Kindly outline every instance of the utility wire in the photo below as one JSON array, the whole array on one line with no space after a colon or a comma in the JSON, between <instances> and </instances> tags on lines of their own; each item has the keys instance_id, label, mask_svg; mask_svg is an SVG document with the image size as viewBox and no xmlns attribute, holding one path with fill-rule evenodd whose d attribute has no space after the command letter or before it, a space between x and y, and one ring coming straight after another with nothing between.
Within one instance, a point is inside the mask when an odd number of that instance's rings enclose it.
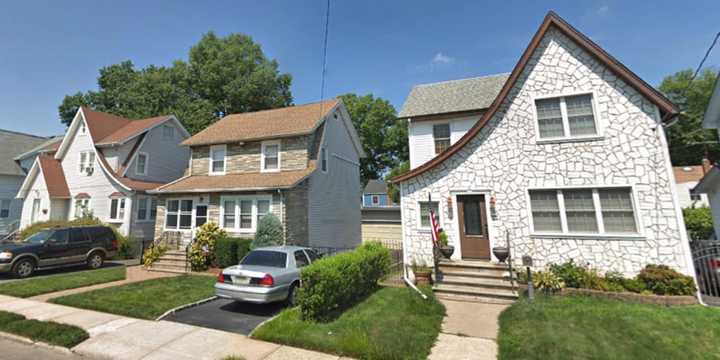
<instances>
[{"instance_id":1,"label":"utility wire","mask_svg":"<svg viewBox=\"0 0 720 360\"><path fill-rule=\"evenodd\" d=\"M321 77L321 84L320 101L323 101L324 99L326 71L327 61L328 39L329 28L330 8L330 0L327 0L325 20L324 36L323 51L322 68Z\"/></svg>"},{"instance_id":2,"label":"utility wire","mask_svg":"<svg viewBox=\"0 0 720 360\"><path fill-rule=\"evenodd\" d=\"M718 32L715 36L713 41L710 46L707 50L705 54L690 80L689 84L691 84L696 77L699 73L701 69L715 45L716 45L718 40L720 37L720 32Z\"/></svg>"}]
</instances>

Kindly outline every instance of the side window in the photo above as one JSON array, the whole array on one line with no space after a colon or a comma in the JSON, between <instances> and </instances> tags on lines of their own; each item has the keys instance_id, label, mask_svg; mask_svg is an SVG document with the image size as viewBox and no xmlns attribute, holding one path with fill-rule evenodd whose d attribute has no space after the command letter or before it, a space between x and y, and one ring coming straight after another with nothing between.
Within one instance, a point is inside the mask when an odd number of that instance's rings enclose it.
<instances>
[{"instance_id":1,"label":"side window","mask_svg":"<svg viewBox=\"0 0 720 360\"><path fill-rule=\"evenodd\" d=\"M72 243L79 243L88 241L88 239L86 233L83 229L77 228L75 228L70 230L70 237L69 242Z\"/></svg>"},{"instance_id":2,"label":"side window","mask_svg":"<svg viewBox=\"0 0 720 360\"><path fill-rule=\"evenodd\" d=\"M67 244L68 240L68 235L69 231L67 230L57 230L48 238L48 242L57 245Z\"/></svg>"},{"instance_id":3,"label":"side window","mask_svg":"<svg viewBox=\"0 0 720 360\"><path fill-rule=\"evenodd\" d=\"M439 154L449 148L451 144L451 133L449 124L445 123L446 124L437 124L433 125L433 134L435 150L435 155Z\"/></svg>"},{"instance_id":4,"label":"side window","mask_svg":"<svg viewBox=\"0 0 720 360\"><path fill-rule=\"evenodd\" d=\"M309 258L310 258L311 262L314 262L318 260L319 258L319 257L315 251L316 250L306 250L306 253Z\"/></svg>"},{"instance_id":5,"label":"side window","mask_svg":"<svg viewBox=\"0 0 720 360\"><path fill-rule=\"evenodd\" d=\"M296 260L296 266L297 268L301 268L308 265L309 263L308 259L305 254L302 250L298 250L294 252L295 262Z\"/></svg>"}]
</instances>

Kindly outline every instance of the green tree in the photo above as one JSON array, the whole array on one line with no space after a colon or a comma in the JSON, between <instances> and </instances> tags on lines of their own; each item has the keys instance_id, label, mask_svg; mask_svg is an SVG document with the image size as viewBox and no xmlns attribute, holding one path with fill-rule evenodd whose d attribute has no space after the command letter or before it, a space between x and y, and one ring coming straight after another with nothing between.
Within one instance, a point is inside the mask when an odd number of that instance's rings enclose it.
<instances>
[{"instance_id":1,"label":"green tree","mask_svg":"<svg viewBox=\"0 0 720 360\"><path fill-rule=\"evenodd\" d=\"M705 148L709 152L710 158L716 160L720 159L720 147L717 143L717 136L716 131L704 130L701 125L703 116L713 90L717 73L709 69L704 70L691 82L693 70L687 69L664 78L659 88L666 96L678 106L681 112L678 121L668 128L667 132L671 158L674 165L699 165L705 153Z\"/></svg>"},{"instance_id":2,"label":"green tree","mask_svg":"<svg viewBox=\"0 0 720 360\"><path fill-rule=\"evenodd\" d=\"M277 216L271 213L264 216L259 220L255 236L251 245L252 249L269 246L282 245L283 243L283 225Z\"/></svg>"},{"instance_id":3,"label":"green tree","mask_svg":"<svg viewBox=\"0 0 720 360\"><path fill-rule=\"evenodd\" d=\"M97 91L80 92L65 97L59 108L59 114L62 122L69 125L79 106L84 106L130 118L141 118L167 114L175 114L191 133L196 133L226 114L253 111L288 106L293 102L290 90L291 75L279 73L277 61L266 59L260 46L248 36L240 34L232 34L226 37L219 37L210 32L190 49L188 61L177 60L169 67L151 65L142 69L136 69L131 61L127 61L101 68L99 72Z\"/></svg>"},{"instance_id":4,"label":"green tree","mask_svg":"<svg viewBox=\"0 0 720 360\"><path fill-rule=\"evenodd\" d=\"M386 177L387 181L387 191L390 198L394 203L399 204L400 200L400 195L399 186L389 181L393 178L404 173L408 172L410 169L409 161L403 161L391 170Z\"/></svg>"},{"instance_id":5,"label":"green tree","mask_svg":"<svg viewBox=\"0 0 720 360\"><path fill-rule=\"evenodd\" d=\"M396 110L388 101L370 94L362 96L350 93L340 96L348 110L354 126L357 131L362 143L363 149L367 156L361 160L360 172L363 187L367 184L368 180L381 178L387 171L409 158L407 136L407 122L396 119Z\"/></svg>"}]
</instances>

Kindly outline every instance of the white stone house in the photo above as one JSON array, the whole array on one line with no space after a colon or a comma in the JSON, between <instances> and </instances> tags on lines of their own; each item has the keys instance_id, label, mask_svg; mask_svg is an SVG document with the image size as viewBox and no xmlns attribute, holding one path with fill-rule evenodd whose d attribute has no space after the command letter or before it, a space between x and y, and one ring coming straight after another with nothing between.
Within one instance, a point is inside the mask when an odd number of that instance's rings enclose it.
<instances>
[{"instance_id":1,"label":"white stone house","mask_svg":"<svg viewBox=\"0 0 720 360\"><path fill-rule=\"evenodd\" d=\"M694 274L690 251L676 191L663 125L679 113L671 102L593 42L551 11L547 16L510 74L423 86L413 89L400 114L410 125L411 171L392 180L400 185L405 261L432 264L432 250L427 213L432 206L439 215L439 221L455 248L454 259L483 259L496 261L490 249L505 245L508 238L515 263L525 255L533 256L535 268L571 260L587 263L601 271L618 271L631 276L647 264L666 264L686 274Z\"/></svg>"},{"instance_id":2,"label":"white stone house","mask_svg":"<svg viewBox=\"0 0 720 360\"><path fill-rule=\"evenodd\" d=\"M693 190L694 194L707 196L712 213L716 240L720 234L720 169L716 163L707 170L704 176ZM707 108L705 112L702 124L704 129L720 129L720 76L715 83L714 89Z\"/></svg>"},{"instance_id":3,"label":"white stone house","mask_svg":"<svg viewBox=\"0 0 720 360\"><path fill-rule=\"evenodd\" d=\"M78 111L56 150L37 157L30 168L28 175L17 194L24 203L21 219L21 228L40 221L73 219L82 215L85 210L90 211L97 218L114 226L124 235L130 235L137 240L149 241L153 238L157 198L148 194L148 190L182 177L189 160L189 151L179 143L191 136L174 116L162 116L139 120L131 120L82 107Z\"/></svg>"}]
</instances>

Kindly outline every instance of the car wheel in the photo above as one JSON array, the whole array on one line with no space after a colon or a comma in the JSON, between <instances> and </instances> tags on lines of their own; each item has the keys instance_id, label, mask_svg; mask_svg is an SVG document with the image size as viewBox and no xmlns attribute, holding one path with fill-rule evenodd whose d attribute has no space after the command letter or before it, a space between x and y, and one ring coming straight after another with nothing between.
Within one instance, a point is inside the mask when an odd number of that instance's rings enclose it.
<instances>
[{"instance_id":1,"label":"car wheel","mask_svg":"<svg viewBox=\"0 0 720 360\"><path fill-rule=\"evenodd\" d=\"M103 264L104 260L102 253L98 252L94 252L88 257L87 262L88 267L92 269L96 269L100 268Z\"/></svg>"},{"instance_id":2,"label":"car wheel","mask_svg":"<svg viewBox=\"0 0 720 360\"><path fill-rule=\"evenodd\" d=\"M26 278L30 276L34 273L35 269L35 262L31 259L21 259L14 265L13 269L13 273L19 278Z\"/></svg>"},{"instance_id":3,"label":"car wheel","mask_svg":"<svg viewBox=\"0 0 720 360\"><path fill-rule=\"evenodd\" d=\"M297 283L293 283L290 287L288 293L288 295L286 301L287 305L291 306L291 307L296 305L296 297Z\"/></svg>"}]
</instances>

